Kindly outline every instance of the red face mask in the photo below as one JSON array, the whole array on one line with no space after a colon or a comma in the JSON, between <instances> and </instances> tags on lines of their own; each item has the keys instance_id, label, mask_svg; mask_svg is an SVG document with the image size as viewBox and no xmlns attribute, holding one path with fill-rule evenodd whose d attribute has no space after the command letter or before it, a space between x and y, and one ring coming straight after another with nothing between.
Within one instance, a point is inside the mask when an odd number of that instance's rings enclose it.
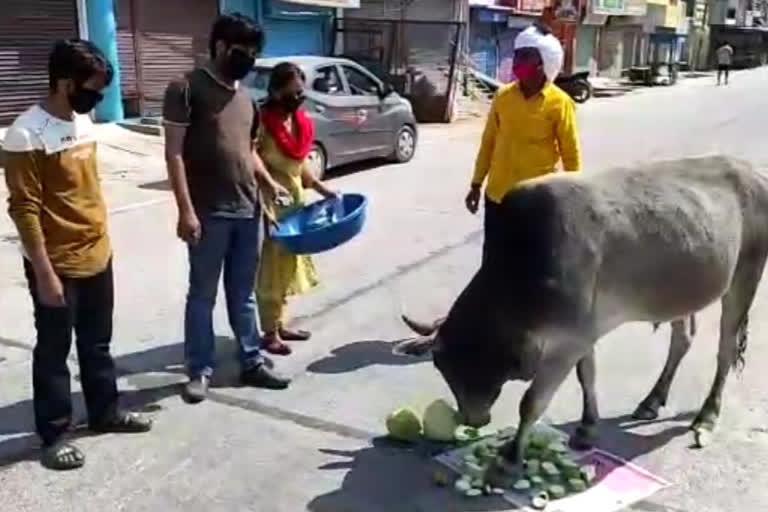
<instances>
[{"instance_id":1,"label":"red face mask","mask_svg":"<svg viewBox=\"0 0 768 512\"><path fill-rule=\"evenodd\" d=\"M535 79L537 77L539 70L539 65L534 62L528 61L519 61L513 63L513 67L512 70L514 75L518 81L527 81Z\"/></svg>"}]
</instances>

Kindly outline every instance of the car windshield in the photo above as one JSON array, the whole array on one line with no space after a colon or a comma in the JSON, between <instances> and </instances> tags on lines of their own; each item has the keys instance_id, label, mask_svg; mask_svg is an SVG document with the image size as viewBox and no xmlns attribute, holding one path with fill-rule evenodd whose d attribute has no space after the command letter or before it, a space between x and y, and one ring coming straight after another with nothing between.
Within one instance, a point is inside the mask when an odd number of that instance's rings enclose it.
<instances>
[{"instance_id":1,"label":"car windshield","mask_svg":"<svg viewBox=\"0 0 768 512\"><path fill-rule=\"evenodd\" d=\"M272 69L267 67L255 67L246 77L242 82L244 86L248 88L266 92L271 74Z\"/></svg>"}]
</instances>

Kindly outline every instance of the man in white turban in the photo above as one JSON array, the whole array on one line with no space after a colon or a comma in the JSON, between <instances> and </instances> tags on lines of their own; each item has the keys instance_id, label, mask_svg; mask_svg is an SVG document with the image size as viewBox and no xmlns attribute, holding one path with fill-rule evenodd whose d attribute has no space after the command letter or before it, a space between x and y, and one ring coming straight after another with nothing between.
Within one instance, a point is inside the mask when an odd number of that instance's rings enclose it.
<instances>
[{"instance_id":1,"label":"man in white turban","mask_svg":"<svg viewBox=\"0 0 768 512\"><path fill-rule=\"evenodd\" d=\"M493 233L501 231L509 220L501 214L501 202L508 191L521 181L555 172L560 160L565 171L579 171L581 166L579 142L574 104L570 97L553 83L563 64L563 49L558 39L544 26L532 25L516 37L513 70L517 81L500 88L493 101L484 131L466 204L469 211L474 214L478 211L483 185L485 185L485 242L483 252L484 261L490 249L488 239L499 239Z\"/></svg>"}]
</instances>

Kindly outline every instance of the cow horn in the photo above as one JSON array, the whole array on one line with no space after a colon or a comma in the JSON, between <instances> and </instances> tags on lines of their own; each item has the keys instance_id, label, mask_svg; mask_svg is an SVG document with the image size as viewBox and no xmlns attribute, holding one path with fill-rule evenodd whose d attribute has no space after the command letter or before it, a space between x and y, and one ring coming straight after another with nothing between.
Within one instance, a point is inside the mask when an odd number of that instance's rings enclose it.
<instances>
[{"instance_id":1,"label":"cow horn","mask_svg":"<svg viewBox=\"0 0 768 512\"><path fill-rule=\"evenodd\" d=\"M437 320L432 324L421 323L410 318L406 315L402 315L402 319L407 326L416 333L422 336L431 336L438 329L445 319L443 318Z\"/></svg>"},{"instance_id":2,"label":"cow horn","mask_svg":"<svg viewBox=\"0 0 768 512\"><path fill-rule=\"evenodd\" d=\"M431 351L437 343L436 336L419 336L419 337L408 339L401 342L396 345L393 350L393 353L397 355L422 356Z\"/></svg>"}]
</instances>

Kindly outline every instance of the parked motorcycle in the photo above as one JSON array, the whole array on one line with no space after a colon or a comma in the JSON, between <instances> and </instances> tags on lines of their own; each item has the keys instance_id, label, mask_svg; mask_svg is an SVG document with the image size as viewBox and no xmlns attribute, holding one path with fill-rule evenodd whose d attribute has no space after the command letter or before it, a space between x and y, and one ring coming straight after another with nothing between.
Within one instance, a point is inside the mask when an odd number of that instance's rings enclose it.
<instances>
[{"instance_id":1,"label":"parked motorcycle","mask_svg":"<svg viewBox=\"0 0 768 512\"><path fill-rule=\"evenodd\" d=\"M580 72L570 75L559 75L555 80L555 84L572 97L575 102L580 103L584 103L591 98L593 93L592 86L588 80L589 72Z\"/></svg>"}]
</instances>

